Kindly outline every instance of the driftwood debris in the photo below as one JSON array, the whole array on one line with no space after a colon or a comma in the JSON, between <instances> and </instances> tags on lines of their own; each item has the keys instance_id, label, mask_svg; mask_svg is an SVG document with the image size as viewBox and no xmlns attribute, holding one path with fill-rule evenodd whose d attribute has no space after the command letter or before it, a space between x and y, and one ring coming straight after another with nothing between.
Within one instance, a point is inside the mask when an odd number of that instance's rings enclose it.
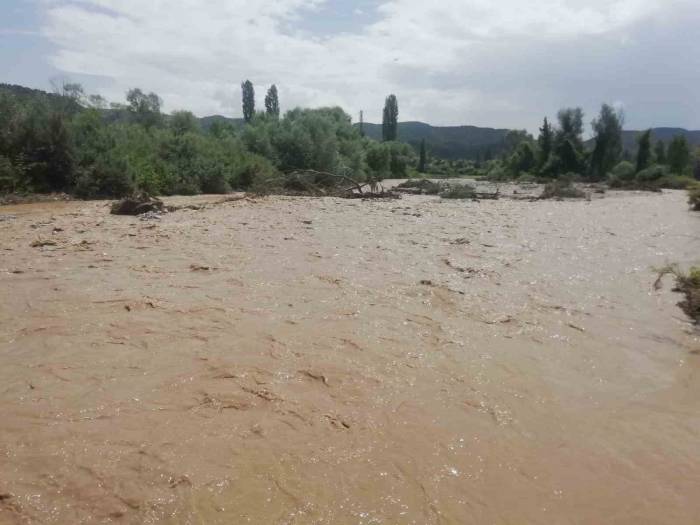
<instances>
[{"instance_id":1,"label":"driftwood debris","mask_svg":"<svg viewBox=\"0 0 700 525\"><path fill-rule=\"evenodd\" d=\"M164 205L161 200L151 197L145 193L140 193L123 199L113 204L111 208L111 214L120 215L140 215L152 212L158 213L164 211Z\"/></svg>"}]
</instances>

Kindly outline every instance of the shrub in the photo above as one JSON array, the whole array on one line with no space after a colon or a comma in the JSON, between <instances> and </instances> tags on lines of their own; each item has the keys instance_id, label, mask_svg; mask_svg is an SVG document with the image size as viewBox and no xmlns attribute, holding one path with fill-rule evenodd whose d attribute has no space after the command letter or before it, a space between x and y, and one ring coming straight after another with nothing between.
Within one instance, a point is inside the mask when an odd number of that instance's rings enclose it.
<instances>
[{"instance_id":1,"label":"shrub","mask_svg":"<svg viewBox=\"0 0 700 525\"><path fill-rule=\"evenodd\" d=\"M637 173L635 178L638 183L648 183L656 181L667 175L668 169L664 166L657 165L653 165Z\"/></svg>"},{"instance_id":2,"label":"shrub","mask_svg":"<svg viewBox=\"0 0 700 525\"><path fill-rule=\"evenodd\" d=\"M622 161L613 168L608 176L610 180L623 181L629 181L634 180L636 173L635 166L631 162L627 161Z\"/></svg>"},{"instance_id":3,"label":"shrub","mask_svg":"<svg viewBox=\"0 0 700 525\"><path fill-rule=\"evenodd\" d=\"M131 194L135 188L127 162L123 159L117 159L111 156L104 156L88 167L81 168L75 181L74 192L77 197L86 199L95 198L122 197Z\"/></svg>"}]
</instances>

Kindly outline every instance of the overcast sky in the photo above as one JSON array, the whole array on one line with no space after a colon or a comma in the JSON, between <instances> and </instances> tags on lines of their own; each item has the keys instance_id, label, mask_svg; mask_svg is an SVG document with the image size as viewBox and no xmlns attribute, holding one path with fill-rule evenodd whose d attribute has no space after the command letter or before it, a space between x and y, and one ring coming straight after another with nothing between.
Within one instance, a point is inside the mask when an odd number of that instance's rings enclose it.
<instances>
[{"instance_id":1,"label":"overcast sky","mask_svg":"<svg viewBox=\"0 0 700 525\"><path fill-rule=\"evenodd\" d=\"M84 84L88 90L120 102L130 86L157 92L164 100L166 110L188 109L201 116L211 114L240 116L240 82L248 77L255 84L259 106L270 83L277 83L283 110L296 106L340 105L356 118L362 108L369 121L380 121L384 97L391 92L399 96L400 120L420 120L437 125L467 124L536 130L543 116L554 116L559 107L581 105L589 122L604 101L624 108L628 127L673 126L700 129L700 0L432 0L0 0L0 81L47 88L51 77L63 76Z\"/></svg>"}]
</instances>

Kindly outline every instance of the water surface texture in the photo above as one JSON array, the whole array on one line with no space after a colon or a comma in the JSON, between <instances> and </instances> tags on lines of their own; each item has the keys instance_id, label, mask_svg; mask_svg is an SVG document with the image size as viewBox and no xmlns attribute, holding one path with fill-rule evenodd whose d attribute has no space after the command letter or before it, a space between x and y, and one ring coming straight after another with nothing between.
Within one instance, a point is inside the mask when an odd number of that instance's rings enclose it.
<instances>
[{"instance_id":1,"label":"water surface texture","mask_svg":"<svg viewBox=\"0 0 700 525\"><path fill-rule=\"evenodd\" d=\"M243 200L171 213L156 221L110 215L105 203L51 203L0 208L0 523L5 524L441 524L697 524L700 519L700 338L680 309L670 278L655 292L653 266L700 263L700 214L687 212L684 193L645 194L613 193L590 202L451 201L415 196L384 202L276 197ZM174 199L202 204L216 198Z\"/></svg>"}]
</instances>

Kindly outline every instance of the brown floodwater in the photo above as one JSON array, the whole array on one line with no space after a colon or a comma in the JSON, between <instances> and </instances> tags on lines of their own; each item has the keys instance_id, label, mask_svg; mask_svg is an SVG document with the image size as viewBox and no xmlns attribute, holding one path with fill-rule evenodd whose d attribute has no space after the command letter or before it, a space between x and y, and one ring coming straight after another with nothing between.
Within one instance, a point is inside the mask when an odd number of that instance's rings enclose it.
<instances>
[{"instance_id":1,"label":"brown floodwater","mask_svg":"<svg viewBox=\"0 0 700 525\"><path fill-rule=\"evenodd\" d=\"M0 523L5 524L538 524L700 524L700 336L680 309L669 278L657 292L653 268L675 261L685 266L700 263L700 214L688 212L683 192L658 194L615 192L589 202L451 201L415 196L389 201L268 197L180 210L153 221L109 215L106 202L64 202L0 207ZM176 201L206 203L216 198L200 197Z\"/></svg>"}]
</instances>

